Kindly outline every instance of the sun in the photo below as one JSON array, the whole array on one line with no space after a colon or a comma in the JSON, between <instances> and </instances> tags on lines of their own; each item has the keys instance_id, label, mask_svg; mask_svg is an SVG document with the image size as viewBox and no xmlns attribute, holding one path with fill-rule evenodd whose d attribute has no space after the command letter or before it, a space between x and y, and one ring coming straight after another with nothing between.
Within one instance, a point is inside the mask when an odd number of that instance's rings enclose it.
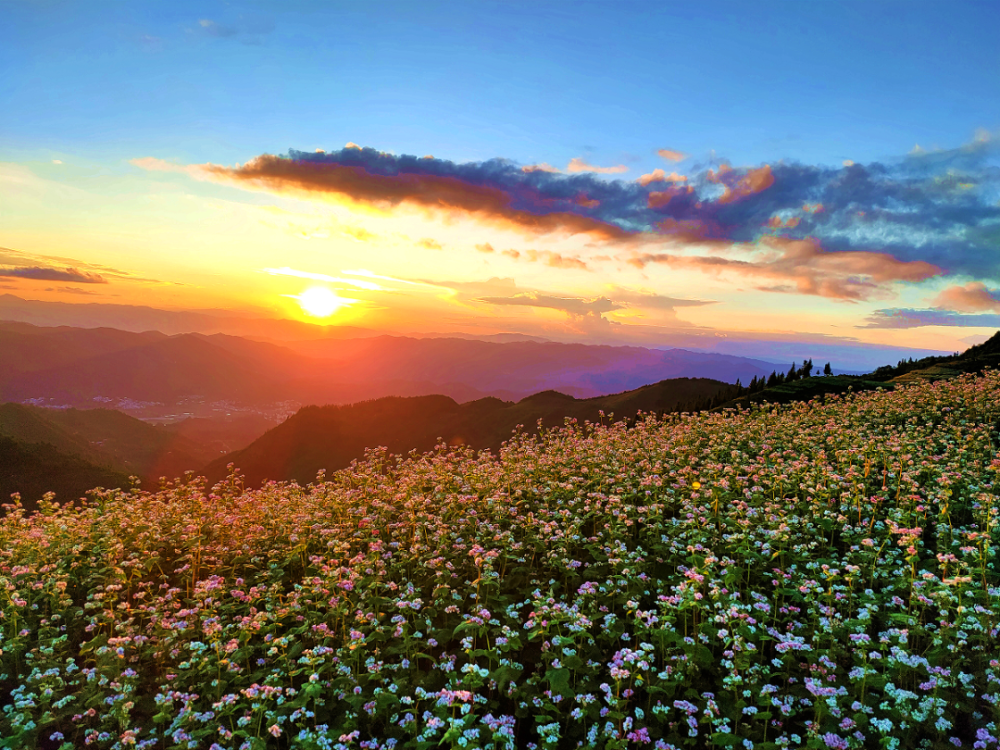
<instances>
[{"instance_id":1,"label":"sun","mask_svg":"<svg viewBox=\"0 0 1000 750\"><path fill-rule=\"evenodd\" d=\"M350 305L355 301L339 297L336 293L324 287L312 287L296 295L288 295L298 302L303 311L308 315L319 318L329 317L342 308Z\"/></svg>"}]
</instances>

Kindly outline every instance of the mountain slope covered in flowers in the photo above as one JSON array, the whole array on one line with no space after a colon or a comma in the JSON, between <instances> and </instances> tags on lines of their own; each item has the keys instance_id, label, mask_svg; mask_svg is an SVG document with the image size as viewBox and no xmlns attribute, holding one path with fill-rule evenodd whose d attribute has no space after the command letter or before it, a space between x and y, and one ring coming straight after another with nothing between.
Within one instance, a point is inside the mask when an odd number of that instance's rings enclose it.
<instances>
[{"instance_id":1,"label":"mountain slope covered in flowers","mask_svg":"<svg viewBox=\"0 0 1000 750\"><path fill-rule=\"evenodd\" d=\"M71 748L563 748L996 747L1000 717L1000 582L996 568L999 374L987 374L776 407L641 419L629 427L568 424L537 436L517 435L496 455L449 448L399 459L379 452L307 487L272 483L247 491L235 475L211 489L196 481L154 493L95 493L84 508L60 508L46 502L35 516L13 509L0 522L0 746Z\"/></svg>"}]
</instances>

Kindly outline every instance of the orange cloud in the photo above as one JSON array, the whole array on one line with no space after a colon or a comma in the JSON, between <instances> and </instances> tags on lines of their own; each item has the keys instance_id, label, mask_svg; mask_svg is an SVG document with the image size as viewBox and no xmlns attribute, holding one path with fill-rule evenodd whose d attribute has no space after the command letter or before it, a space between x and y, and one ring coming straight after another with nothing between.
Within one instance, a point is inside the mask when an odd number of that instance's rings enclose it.
<instances>
[{"instance_id":1,"label":"orange cloud","mask_svg":"<svg viewBox=\"0 0 1000 750\"><path fill-rule=\"evenodd\" d=\"M583 270L589 270L587 264L579 258L572 256L565 256L557 252L528 250L524 252L527 259L533 262L541 262L550 267Z\"/></svg>"},{"instance_id":2,"label":"orange cloud","mask_svg":"<svg viewBox=\"0 0 1000 750\"><path fill-rule=\"evenodd\" d=\"M581 193L573 200L576 204L586 208L596 208L600 206L600 201L595 199L589 199L586 194Z\"/></svg>"},{"instance_id":3,"label":"orange cloud","mask_svg":"<svg viewBox=\"0 0 1000 750\"><path fill-rule=\"evenodd\" d=\"M522 171L528 173L538 171L550 173L561 173L561 170L546 163L539 164L522 166Z\"/></svg>"},{"instance_id":4,"label":"orange cloud","mask_svg":"<svg viewBox=\"0 0 1000 750\"><path fill-rule=\"evenodd\" d=\"M816 203L814 204L803 204L802 210L808 213L816 213L821 212L825 209L822 203Z\"/></svg>"},{"instance_id":5,"label":"orange cloud","mask_svg":"<svg viewBox=\"0 0 1000 750\"><path fill-rule=\"evenodd\" d=\"M476 244L475 249L480 252L485 253L493 253L494 249L492 245L488 243Z\"/></svg>"},{"instance_id":6,"label":"orange cloud","mask_svg":"<svg viewBox=\"0 0 1000 750\"><path fill-rule=\"evenodd\" d=\"M970 282L964 285L957 285L946 288L931 302L932 306L936 308L968 313L977 312L1000 312L1000 290L990 290L981 282Z\"/></svg>"},{"instance_id":7,"label":"orange cloud","mask_svg":"<svg viewBox=\"0 0 1000 750\"><path fill-rule=\"evenodd\" d=\"M791 217L786 220L783 219L779 216L775 215L770 218L766 225L768 228L776 230L780 229L796 227L801 221L800 217Z\"/></svg>"},{"instance_id":8,"label":"orange cloud","mask_svg":"<svg viewBox=\"0 0 1000 750\"><path fill-rule=\"evenodd\" d=\"M272 192L341 197L360 204L380 206L412 205L426 209L463 212L473 218L498 224L534 234L560 232L568 234L587 234L603 240L625 240L632 234L612 223L567 212L537 214L513 208L511 196L500 188L475 184L450 176L406 173L385 175L367 171L364 167L289 159L264 154L241 166L233 168L210 164L197 167L200 172L212 179Z\"/></svg>"},{"instance_id":9,"label":"orange cloud","mask_svg":"<svg viewBox=\"0 0 1000 750\"><path fill-rule=\"evenodd\" d=\"M444 248L440 243L433 239L429 238L423 238L417 242L417 245L427 249L436 250L440 250Z\"/></svg>"},{"instance_id":10,"label":"orange cloud","mask_svg":"<svg viewBox=\"0 0 1000 750\"><path fill-rule=\"evenodd\" d=\"M673 187L663 191L653 191L648 194L647 200L647 204L650 209L660 208L666 206L674 197L684 194L693 193L694 189L690 186L685 187Z\"/></svg>"},{"instance_id":11,"label":"orange cloud","mask_svg":"<svg viewBox=\"0 0 1000 750\"><path fill-rule=\"evenodd\" d=\"M610 167L601 167L590 165L580 158L572 158L566 170L569 173L579 173L583 172L605 174L620 174L628 171L628 167L624 165L618 165Z\"/></svg>"},{"instance_id":12,"label":"orange cloud","mask_svg":"<svg viewBox=\"0 0 1000 750\"><path fill-rule=\"evenodd\" d=\"M590 270L586 263L578 257L572 256L567 256L557 252L529 249L522 252L514 249L503 250L501 254L516 260L522 260L530 262L538 262L553 268L559 268L581 270ZM491 248L485 252L492 252L492 246L486 245ZM477 245L477 250L483 247Z\"/></svg>"},{"instance_id":13,"label":"orange cloud","mask_svg":"<svg viewBox=\"0 0 1000 750\"><path fill-rule=\"evenodd\" d=\"M727 179L727 176L735 171L727 165L722 165L717 173L710 169L706 177L709 182L723 184L725 191L719 199L719 203L725 204L737 201L754 194L762 192L773 185L774 177L770 165L765 165L759 168L749 170L742 176L733 182L731 178Z\"/></svg>"},{"instance_id":14,"label":"orange cloud","mask_svg":"<svg viewBox=\"0 0 1000 750\"><path fill-rule=\"evenodd\" d=\"M664 148L657 151L658 155L670 161L678 162L687 158L687 155L681 152Z\"/></svg>"},{"instance_id":15,"label":"orange cloud","mask_svg":"<svg viewBox=\"0 0 1000 750\"><path fill-rule=\"evenodd\" d=\"M675 172L668 174L662 169L658 168L649 173L640 176L637 181L640 185L646 186L653 182L668 182L677 183L686 182L688 178L684 175L680 175Z\"/></svg>"},{"instance_id":16,"label":"orange cloud","mask_svg":"<svg viewBox=\"0 0 1000 750\"><path fill-rule=\"evenodd\" d=\"M941 274L943 269L923 261L902 261L887 253L863 251L826 251L813 239L796 240L772 236L764 241L776 252L758 259L747 260L716 256L690 256L666 253L649 253L634 256L626 262L640 268L652 263L664 264L674 267L695 269L710 273L730 272L745 276L760 278L770 283L757 288L767 291L794 292L848 301L856 301L887 293L886 284L899 281L916 282Z\"/></svg>"}]
</instances>

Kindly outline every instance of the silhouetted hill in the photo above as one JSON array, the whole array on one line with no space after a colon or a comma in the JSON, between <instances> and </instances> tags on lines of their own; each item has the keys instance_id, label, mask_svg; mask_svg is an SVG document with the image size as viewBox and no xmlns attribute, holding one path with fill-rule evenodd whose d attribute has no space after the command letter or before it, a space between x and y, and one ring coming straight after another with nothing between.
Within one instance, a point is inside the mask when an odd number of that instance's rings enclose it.
<instances>
[{"instance_id":1,"label":"silhouetted hill","mask_svg":"<svg viewBox=\"0 0 1000 750\"><path fill-rule=\"evenodd\" d=\"M24 507L30 510L36 508L38 502L46 492L55 492L57 501L63 503L74 501L83 497L87 491L97 487L110 488L129 486L128 477L124 474L105 467L96 466L77 456L66 454L45 443L24 443L5 436L0 436L0 502L9 503L11 493L20 493Z\"/></svg>"},{"instance_id":2,"label":"silhouetted hill","mask_svg":"<svg viewBox=\"0 0 1000 750\"><path fill-rule=\"evenodd\" d=\"M928 380L950 379L964 373L977 372L1000 365L1000 332L996 332L990 339L963 352L948 356L931 356L915 360L901 360L895 365L885 365L870 373L858 376L851 375L799 377L789 380L780 374L776 382L773 374L765 383L751 384L749 388L743 388L738 396L703 408L723 409L737 407L746 407L755 402L784 403L792 401L807 401L824 395L881 388L892 388L896 385Z\"/></svg>"},{"instance_id":3,"label":"silhouetted hill","mask_svg":"<svg viewBox=\"0 0 1000 750\"><path fill-rule=\"evenodd\" d=\"M334 471L363 456L366 448L386 447L392 454L431 450L441 438L450 444L497 450L519 424L529 431L535 430L540 419L545 427L561 425L566 418L595 421L603 419L633 417L639 412L672 411L685 404L729 390L733 387L716 380L683 378L664 381L635 390L602 397L579 399L554 391L540 392L514 403L490 397L460 405L446 396L390 397L344 406L307 406L245 448L213 461L200 472L213 482L227 475L227 463L235 463L250 484L256 485L268 479L279 480L293 479L301 483L312 481L319 470Z\"/></svg>"},{"instance_id":4,"label":"silhouetted hill","mask_svg":"<svg viewBox=\"0 0 1000 750\"><path fill-rule=\"evenodd\" d=\"M215 451L182 436L165 431L117 411L105 409L81 410L72 409L62 410L45 409L12 403L0 404L0 434L24 444L47 444L63 454L73 456L87 463L108 468L125 476L139 476L145 484L154 483L160 477L174 478L189 470L195 470L218 455Z\"/></svg>"}]
</instances>

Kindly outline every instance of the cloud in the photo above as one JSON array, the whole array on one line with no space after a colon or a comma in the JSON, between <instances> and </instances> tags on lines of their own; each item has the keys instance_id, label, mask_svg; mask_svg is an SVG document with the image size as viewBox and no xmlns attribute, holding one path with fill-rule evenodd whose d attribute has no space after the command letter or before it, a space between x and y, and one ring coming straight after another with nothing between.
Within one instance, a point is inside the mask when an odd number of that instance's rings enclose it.
<instances>
[{"instance_id":1,"label":"cloud","mask_svg":"<svg viewBox=\"0 0 1000 750\"><path fill-rule=\"evenodd\" d=\"M589 270L587 264L579 258L574 256L566 256L558 252L546 251L538 251L531 249L524 251L523 257L532 262L540 262L550 267L581 270Z\"/></svg>"},{"instance_id":2,"label":"cloud","mask_svg":"<svg viewBox=\"0 0 1000 750\"><path fill-rule=\"evenodd\" d=\"M687 155L681 152L674 150L664 148L657 151L657 154L663 158L675 162L682 161L687 158Z\"/></svg>"},{"instance_id":3,"label":"cloud","mask_svg":"<svg viewBox=\"0 0 1000 750\"><path fill-rule=\"evenodd\" d=\"M857 326L858 328L903 329L932 326L1000 328L1000 314L966 314L934 309L894 309L878 309L867 317L864 325Z\"/></svg>"},{"instance_id":4,"label":"cloud","mask_svg":"<svg viewBox=\"0 0 1000 750\"><path fill-rule=\"evenodd\" d=\"M439 289L451 289L446 285L421 281L408 280L374 273L366 269L345 269L340 272L349 276L359 276L364 278L375 279L421 287L425 287Z\"/></svg>"},{"instance_id":5,"label":"cloud","mask_svg":"<svg viewBox=\"0 0 1000 750\"><path fill-rule=\"evenodd\" d=\"M641 186L646 186L653 182L673 182L675 183L686 182L688 178L675 172L668 174L662 169L658 168L649 173L641 176L636 180Z\"/></svg>"},{"instance_id":6,"label":"cloud","mask_svg":"<svg viewBox=\"0 0 1000 750\"><path fill-rule=\"evenodd\" d=\"M483 253L495 253L493 246L488 242L486 243L476 244L475 247L476 250Z\"/></svg>"},{"instance_id":7,"label":"cloud","mask_svg":"<svg viewBox=\"0 0 1000 750\"><path fill-rule=\"evenodd\" d=\"M356 241L363 242L368 242L377 239L377 235L361 227L344 226L341 231L346 235Z\"/></svg>"},{"instance_id":8,"label":"cloud","mask_svg":"<svg viewBox=\"0 0 1000 750\"><path fill-rule=\"evenodd\" d=\"M666 207L670 202L675 197L693 194L694 188L689 185L684 187L671 187L661 191L650 191L647 197L647 204L650 209L658 209Z\"/></svg>"},{"instance_id":9,"label":"cloud","mask_svg":"<svg viewBox=\"0 0 1000 750\"><path fill-rule=\"evenodd\" d=\"M345 284L369 291L387 291L384 287L374 282L333 276L325 274L298 270L287 267L280 268L268 268L260 269L265 273L272 275L286 276L338 284Z\"/></svg>"},{"instance_id":10,"label":"cloud","mask_svg":"<svg viewBox=\"0 0 1000 750\"><path fill-rule=\"evenodd\" d=\"M757 289L774 292L792 292L849 301L863 300L887 294L886 284L899 281L918 282L940 274L941 269L922 261L901 261L886 253L866 251L827 251L812 239L800 240L775 237L766 239L757 247L749 250L747 258L661 253L638 253L626 261L641 269L652 263L665 264L672 267L694 269L716 274L724 272L761 279L763 284Z\"/></svg>"},{"instance_id":11,"label":"cloud","mask_svg":"<svg viewBox=\"0 0 1000 750\"><path fill-rule=\"evenodd\" d=\"M770 166L766 164L760 168L748 170L742 174L724 165L716 172L709 170L706 177L710 183L723 185L724 191L718 201L723 204L735 202L764 191L774 185L774 176Z\"/></svg>"},{"instance_id":12,"label":"cloud","mask_svg":"<svg viewBox=\"0 0 1000 750\"><path fill-rule=\"evenodd\" d=\"M528 173L532 172L561 173L561 170L546 163L541 163L539 164L522 166L522 171Z\"/></svg>"},{"instance_id":13,"label":"cloud","mask_svg":"<svg viewBox=\"0 0 1000 750\"><path fill-rule=\"evenodd\" d=\"M286 156L263 155L235 168L213 165L182 166L149 158L132 162L146 169L180 171L249 189L333 199L387 209L402 206L471 219L534 237L548 234L579 235L632 249L659 243L672 255L751 246L772 236L811 243L831 255L819 265L872 252L904 263L923 263L942 274L1000 279L1000 172L997 139L979 135L973 142L950 150L930 151L886 162L830 167L783 161L741 168L719 160L692 168L687 176L656 169L633 182L584 172L562 174L539 165L524 167L504 159L462 163L380 152L371 148L348 148L324 154L291 150ZM852 294L883 294L892 281L880 282L863 293L864 284L847 283L847 290L828 274L825 281ZM799 279L759 279L763 284L799 289Z\"/></svg>"},{"instance_id":14,"label":"cloud","mask_svg":"<svg viewBox=\"0 0 1000 750\"><path fill-rule=\"evenodd\" d=\"M75 258L29 253L0 246L0 264L13 268L0 269L0 275L41 280L66 281L86 283L109 283L107 277L130 282L166 283L159 280L135 276L130 272L101 264L86 262Z\"/></svg>"},{"instance_id":15,"label":"cloud","mask_svg":"<svg viewBox=\"0 0 1000 750\"><path fill-rule=\"evenodd\" d=\"M93 284L108 284L107 280L98 274L90 273L71 267L61 269L36 266L28 267L0 267L0 276L32 280L56 281Z\"/></svg>"},{"instance_id":16,"label":"cloud","mask_svg":"<svg viewBox=\"0 0 1000 750\"><path fill-rule=\"evenodd\" d=\"M966 313L1000 312L1000 289L989 289L983 282L970 282L962 286L956 285L947 288L940 292L931 303L935 308Z\"/></svg>"},{"instance_id":17,"label":"cloud","mask_svg":"<svg viewBox=\"0 0 1000 750\"><path fill-rule=\"evenodd\" d=\"M426 249L435 250L443 250L443 245L437 241L431 238L423 238L416 243L417 245Z\"/></svg>"},{"instance_id":18,"label":"cloud","mask_svg":"<svg viewBox=\"0 0 1000 750\"><path fill-rule=\"evenodd\" d=\"M436 211L459 212L535 234L558 232L569 234L585 233L600 239L612 240L627 238L630 233L616 224L586 215L587 208L575 200L581 192L589 193L593 182L585 181L569 195L558 195L564 188L545 196L526 179L534 176L499 160L479 164L459 165L443 160L391 155L367 148L328 153L291 152L288 158L264 155L234 168L203 164L198 169L215 179L247 187L272 191L337 196L361 204L389 207L405 204Z\"/></svg>"},{"instance_id":19,"label":"cloud","mask_svg":"<svg viewBox=\"0 0 1000 750\"><path fill-rule=\"evenodd\" d=\"M129 160L129 163L146 171L176 173L186 174L192 178L202 180L207 178L200 166L196 165L181 165L153 157L142 157Z\"/></svg>"},{"instance_id":20,"label":"cloud","mask_svg":"<svg viewBox=\"0 0 1000 750\"><path fill-rule=\"evenodd\" d=\"M572 158L566 169L567 172L573 174L582 172L604 174L619 174L628 171L628 167L624 165L618 165L610 167L600 167L588 164L581 158Z\"/></svg>"},{"instance_id":21,"label":"cloud","mask_svg":"<svg viewBox=\"0 0 1000 750\"><path fill-rule=\"evenodd\" d=\"M94 295L98 292L72 287L67 287L47 287L42 291L81 295Z\"/></svg>"},{"instance_id":22,"label":"cloud","mask_svg":"<svg viewBox=\"0 0 1000 750\"><path fill-rule=\"evenodd\" d=\"M574 316L599 318L604 313L622 309L622 306L617 304L606 297L591 299L572 297L559 297L538 292L525 292L506 297L481 297L479 301L490 304L512 306L525 306L560 310Z\"/></svg>"},{"instance_id":23,"label":"cloud","mask_svg":"<svg viewBox=\"0 0 1000 750\"><path fill-rule=\"evenodd\" d=\"M645 291L638 291L616 286L611 289L608 296L616 302L620 303L629 308L637 308L673 311L678 307L692 307L716 304L715 300L703 300L676 298Z\"/></svg>"}]
</instances>

